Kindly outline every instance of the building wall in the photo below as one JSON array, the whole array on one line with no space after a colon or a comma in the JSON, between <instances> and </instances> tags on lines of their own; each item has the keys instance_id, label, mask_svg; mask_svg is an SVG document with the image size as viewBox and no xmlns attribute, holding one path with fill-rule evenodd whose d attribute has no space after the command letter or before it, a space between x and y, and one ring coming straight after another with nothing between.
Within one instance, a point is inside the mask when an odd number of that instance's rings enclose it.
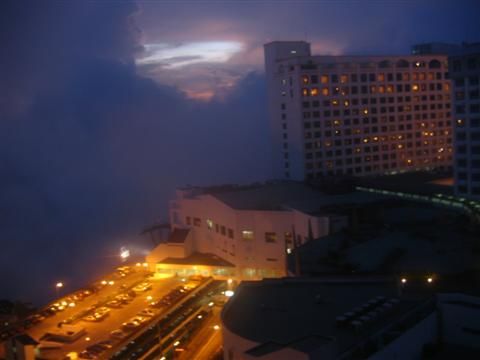
<instances>
[{"instance_id":1,"label":"building wall","mask_svg":"<svg viewBox=\"0 0 480 360\"><path fill-rule=\"evenodd\" d=\"M474 199L480 199L480 48L477 53L455 56L450 57L450 74L453 84L452 96L454 105L453 107L455 130L455 193L460 196L465 196Z\"/></svg>"},{"instance_id":2,"label":"building wall","mask_svg":"<svg viewBox=\"0 0 480 360\"><path fill-rule=\"evenodd\" d=\"M240 276L247 278L277 277L286 275L286 256L287 248L293 248L294 244L293 239L294 234L300 244L304 242L309 238L309 221L312 235L316 238L327 235L329 230L328 218L311 216L295 210L275 211L243 210L232 209L211 195L186 196L186 193L178 193L177 198L170 210L170 218L173 228L192 228L192 250L200 252L214 254L230 262L236 266Z\"/></svg>"},{"instance_id":3,"label":"building wall","mask_svg":"<svg viewBox=\"0 0 480 360\"><path fill-rule=\"evenodd\" d=\"M304 172L303 153L303 148L301 142L303 131L301 122L288 121L288 135L293 141L286 143L282 137L284 133L279 126L278 120L285 116L285 110L288 105L289 112L300 111L300 105L296 102L289 102L288 104L284 101L287 89L286 84L287 79L279 79L276 69L277 69L277 59L293 59L299 57L310 56L310 44L302 41L293 41L289 42L275 42L264 45L266 75L268 108L272 149L272 174L274 179L282 179L286 178L299 179L303 179ZM297 87L297 84L299 76L293 76L288 79L290 87ZM288 153L289 159L289 167L285 169L285 159L281 156L285 153ZM278 90L279 80L284 89ZM286 71L281 64L279 71ZM288 149L284 148L288 145Z\"/></svg>"},{"instance_id":4,"label":"building wall","mask_svg":"<svg viewBox=\"0 0 480 360\"><path fill-rule=\"evenodd\" d=\"M150 264L154 264L166 258L182 258L186 257L191 254L188 244L171 244L167 243L165 244L160 244L153 249L146 257L146 262Z\"/></svg>"},{"instance_id":5,"label":"building wall","mask_svg":"<svg viewBox=\"0 0 480 360\"><path fill-rule=\"evenodd\" d=\"M17 341L13 340L5 343L6 353L6 360L36 360L35 351L35 346L31 345L24 345Z\"/></svg>"},{"instance_id":6,"label":"building wall","mask_svg":"<svg viewBox=\"0 0 480 360\"><path fill-rule=\"evenodd\" d=\"M447 57L442 55L370 56L310 56L309 51L299 51L291 55L285 55L285 48L303 49L305 42L274 42L265 45L265 58L270 122L274 148L272 153L276 177L299 180L338 175L359 175L380 174L437 168L448 169L452 164L452 135L450 81L447 77Z\"/></svg>"}]
</instances>

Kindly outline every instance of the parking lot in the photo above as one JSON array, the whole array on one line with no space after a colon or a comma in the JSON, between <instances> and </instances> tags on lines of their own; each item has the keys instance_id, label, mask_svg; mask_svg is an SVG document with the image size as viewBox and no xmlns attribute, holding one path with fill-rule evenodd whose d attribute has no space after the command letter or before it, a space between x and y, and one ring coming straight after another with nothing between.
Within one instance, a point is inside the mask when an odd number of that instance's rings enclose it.
<instances>
[{"instance_id":1,"label":"parking lot","mask_svg":"<svg viewBox=\"0 0 480 360\"><path fill-rule=\"evenodd\" d=\"M146 325L171 306L179 298L185 295L200 282L189 282L185 279L177 278L156 278L142 267L138 268L133 267L128 271L118 271L92 285L91 288L80 290L63 298L59 299L29 319L34 323L25 332L41 343L39 357L47 359L63 359L69 353L81 354L80 358L102 358L105 351L112 349ZM84 352L88 348L92 351Z\"/></svg>"}]
</instances>

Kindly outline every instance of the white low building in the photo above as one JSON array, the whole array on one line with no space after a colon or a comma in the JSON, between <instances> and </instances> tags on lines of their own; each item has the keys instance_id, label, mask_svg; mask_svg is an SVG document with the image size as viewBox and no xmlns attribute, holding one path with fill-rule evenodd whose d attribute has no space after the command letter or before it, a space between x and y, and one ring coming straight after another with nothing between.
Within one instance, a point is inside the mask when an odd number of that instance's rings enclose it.
<instances>
[{"instance_id":1,"label":"white low building","mask_svg":"<svg viewBox=\"0 0 480 360\"><path fill-rule=\"evenodd\" d=\"M334 211L331 206L359 201L370 201L373 196L359 193L350 193L346 195L328 195L299 182L285 181L245 186L192 187L178 190L176 199L170 202L170 213L171 233L169 239L160 243L147 258L147 262L158 272L171 273L182 275L198 274L230 277L234 276L240 279L260 279L266 277L286 276L286 255L295 247L311 239L317 239L343 228L348 225L348 216Z\"/></svg>"}]
</instances>

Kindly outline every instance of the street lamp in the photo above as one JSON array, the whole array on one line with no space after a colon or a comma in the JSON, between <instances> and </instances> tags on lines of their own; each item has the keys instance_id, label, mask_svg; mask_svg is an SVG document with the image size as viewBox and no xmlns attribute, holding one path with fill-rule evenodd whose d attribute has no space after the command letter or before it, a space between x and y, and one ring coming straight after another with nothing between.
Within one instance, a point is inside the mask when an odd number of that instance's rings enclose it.
<instances>
[{"instance_id":1,"label":"street lamp","mask_svg":"<svg viewBox=\"0 0 480 360\"><path fill-rule=\"evenodd\" d=\"M64 287L64 283L62 282L58 282L55 284L56 296L58 299L58 294L60 289Z\"/></svg>"},{"instance_id":2,"label":"street lamp","mask_svg":"<svg viewBox=\"0 0 480 360\"><path fill-rule=\"evenodd\" d=\"M121 247L120 252L120 256L122 260L122 261L126 261L130 256L130 251L129 249L125 247Z\"/></svg>"}]
</instances>

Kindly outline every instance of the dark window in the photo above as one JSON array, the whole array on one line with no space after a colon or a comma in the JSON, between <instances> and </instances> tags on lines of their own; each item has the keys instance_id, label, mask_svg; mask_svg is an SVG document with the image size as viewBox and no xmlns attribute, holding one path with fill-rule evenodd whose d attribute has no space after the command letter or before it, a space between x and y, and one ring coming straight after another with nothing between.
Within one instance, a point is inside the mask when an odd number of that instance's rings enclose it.
<instances>
[{"instance_id":1,"label":"dark window","mask_svg":"<svg viewBox=\"0 0 480 360\"><path fill-rule=\"evenodd\" d=\"M275 232L265 232L265 241L268 243L275 243L277 240L277 236Z\"/></svg>"}]
</instances>

